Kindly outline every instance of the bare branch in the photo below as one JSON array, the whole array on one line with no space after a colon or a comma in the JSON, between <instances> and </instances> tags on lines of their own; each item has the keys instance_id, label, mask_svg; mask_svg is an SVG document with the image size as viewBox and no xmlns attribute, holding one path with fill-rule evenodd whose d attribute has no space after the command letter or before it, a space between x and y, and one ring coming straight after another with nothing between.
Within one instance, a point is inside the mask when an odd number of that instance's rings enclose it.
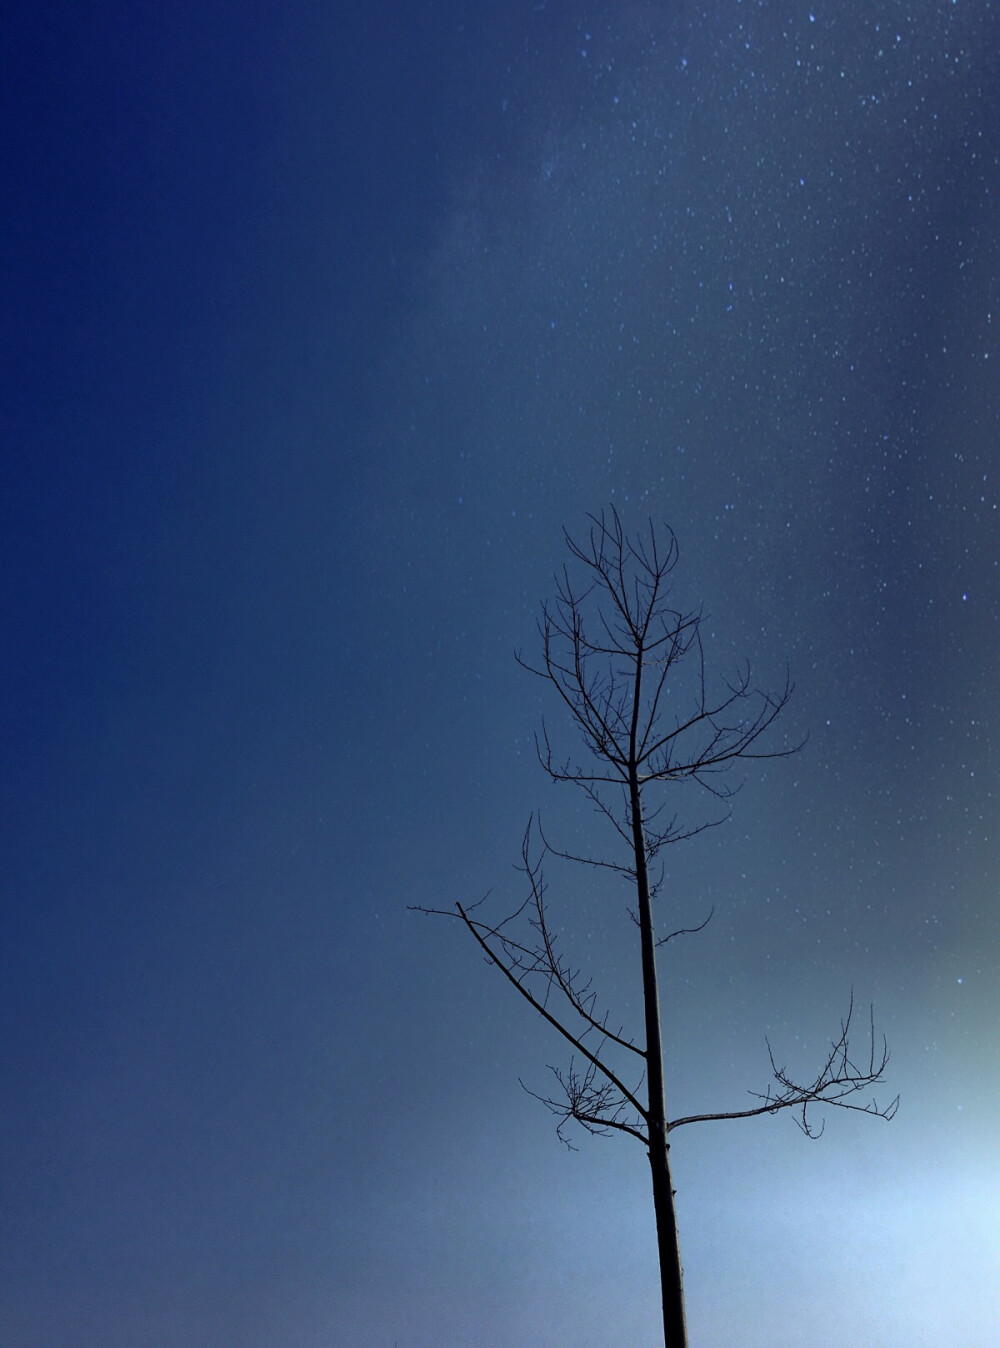
<instances>
[{"instance_id":1,"label":"bare branch","mask_svg":"<svg viewBox=\"0 0 1000 1348\"><path fill-rule=\"evenodd\" d=\"M548 1010L544 1001L539 999L524 983L523 974L531 970L522 970L520 978L515 971L516 965L509 966L489 944L489 937L497 935L496 929L486 928L470 919L460 904L456 904L456 911L490 960L543 1018L583 1056L608 1079L621 1095L642 1116L643 1110L639 1102L608 1066L583 1041L583 1035L576 1035ZM601 1030L602 1034L643 1056L642 1051L607 1031ZM591 1028L601 1028L596 1022L591 1021ZM486 931L486 935L481 934L480 927Z\"/></svg>"},{"instance_id":2,"label":"bare branch","mask_svg":"<svg viewBox=\"0 0 1000 1348\"><path fill-rule=\"evenodd\" d=\"M778 1066L768 1041L767 1047L776 1088L771 1085L764 1093L750 1092L762 1103L749 1109L687 1116L670 1122L671 1130L688 1123L752 1117L792 1108L799 1113L796 1123L806 1136L817 1139L824 1130L825 1120L817 1127L809 1118L809 1109L819 1104L865 1113L891 1121L900 1104L898 1094L887 1106L879 1106L875 1098L860 1104L851 1097L868 1090L883 1078L890 1056L884 1035L879 1049L875 1032L873 1008L870 1008L870 1039L867 1064L858 1065L851 1057L849 1034L854 1008L853 991L847 1014L824 1062L813 1082L797 1083L786 1069Z\"/></svg>"},{"instance_id":3,"label":"bare branch","mask_svg":"<svg viewBox=\"0 0 1000 1348\"><path fill-rule=\"evenodd\" d=\"M705 929L713 917L715 909L714 904L708 915L701 923L696 926L688 928L680 928L659 939L656 943L658 947L665 945L677 937L685 935L698 933Z\"/></svg>"},{"instance_id":4,"label":"bare branch","mask_svg":"<svg viewBox=\"0 0 1000 1348\"><path fill-rule=\"evenodd\" d=\"M537 821L538 832L546 852L562 860L573 863L601 869L608 869L634 880L635 874L634 866L597 858L587 857L560 850L549 843L543 832L540 817ZM598 801L599 807L603 810L603 805Z\"/></svg>"},{"instance_id":5,"label":"bare branch","mask_svg":"<svg viewBox=\"0 0 1000 1348\"><path fill-rule=\"evenodd\" d=\"M641 1112L623 1098L607 1080L600 1082L596 1068L590 1063L581 1076L572 1059L566 1073L550 1065L549 1069L558 1082L562 1092L561 1098L546 1097L533 1092L521 1081L522 1088L559 1118L556 1131L561 1141L571 1150L577 1149L564 1130L572 1120L594 1135L607 1135L613 1131L624 1132L645 1143L649 1140L644 1130Z\"/></svg>"}]
</instances>

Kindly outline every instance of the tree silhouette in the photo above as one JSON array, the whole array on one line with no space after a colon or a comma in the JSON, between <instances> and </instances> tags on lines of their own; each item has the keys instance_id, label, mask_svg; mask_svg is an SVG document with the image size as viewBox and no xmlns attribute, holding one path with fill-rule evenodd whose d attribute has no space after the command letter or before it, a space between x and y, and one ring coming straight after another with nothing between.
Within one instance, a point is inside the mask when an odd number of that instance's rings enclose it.
<instances>
[{"instance_id":1,"label":"tree silhouette","mask_svg":"<svg viewBox=\"0 0 1000 1348\"><path fill-rule=\"evenodd\" d=\"M854 997L816 1077L802 1082L779 1064L768 1042L772 1083L747 1109L686 1115L667 1120L656 955L658 948L707 924L655 935L654 904L663 882L662 851L728 818L728 802L740 787L726 776L739 761L785 757L802 746L767 748L766 738L792 695L789 679L777 695L754 686L748 663L713 695L706 678L700 611L682 612L671 605L669 580L679 557L674 532L650 524L644 533L630 539L614 509L590 518L588 538L580 544L564 531L566 544L583 582L573 580L567 566L556 579L557 597L542 607L539 631L543 648L537 665L518 655L518 663L553 686L583 742L580 757L557 755L545 724L536 739L539 761L552 781L571 783L584 792L617 837L620 858L579 855L551 846L536 817L530 818L522 841L520 869L526 878L525 900L498 921L481 916L486 900L449 910L419 909L460 919L494 966L573 1050L567 1067L552 1069L557 1093L537 1097L556 1115L558 1136L572 1146L566 1127L573 1122L592 1134L626 1133L646 1146L651 1172L662 1291L665 1348L687 1348L681 1262L669 1158L669 1133L686 1124L792 1111L807 1137L822 1133L811 1112L821 1103L892 1119L899 1097L884 1108L862 1093L882 1078L890 1055L869 1017L864 1054L858 1062L850 1046ZM590 981L562 955L548 916L543 864L547 855L620 874L636 898L631 914L640 938L644 1041L640 1046L610 1019ZM687 827L665 812L664 787L682 782L702 788L716 805L709 821Z\"/></svg>"}]
</instances>

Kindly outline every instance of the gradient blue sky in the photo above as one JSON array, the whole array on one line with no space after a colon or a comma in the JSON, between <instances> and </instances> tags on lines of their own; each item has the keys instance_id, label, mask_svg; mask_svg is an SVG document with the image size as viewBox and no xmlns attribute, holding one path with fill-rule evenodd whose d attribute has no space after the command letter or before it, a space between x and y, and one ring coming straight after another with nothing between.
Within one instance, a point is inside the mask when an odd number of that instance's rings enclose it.
<instances>
[{"instance_id":1,"label":"gradient blue sky","mask_svg":"<svg viewBox=\"0 0 1000 1348\"><path fill-rule=\"evenodd\" d=\"M997 674L1000 663L1000 10L989 0L435 3L10 6L2 55L6 213L2 513L2 1211L1 1339L12 1348L421 1348L655 1345L660 1322L647 1163L634 1142L587 1140L571 1155L516 1078L539 1090L561 1051L454 927L406 909L518 892L514 867L526 815L539 806L567 844L592 843L594 816L544 781L532 751L545 691L514 664L562 557L561 530L611 501L633 526L653 514L679 534L678 600L706 606L709 659L721 674L746 654L765 680L797 679L788 732L811 735L804 754L751 774L730 822L671 855L663 927L714 917L707 931L663 952L669 1114L741 1107L769 1078L764 1035L790 1064L813 1065L854 992L890 1038L894 1123L831 1113L823 1140L808 1143L787 1117L680 1129L673 1154L694 1348L993 1347L1000 1267ZM552 874L568 947L626 1022L636 1011L637 950L619 890Z\"/></svg>"}]
</instances>

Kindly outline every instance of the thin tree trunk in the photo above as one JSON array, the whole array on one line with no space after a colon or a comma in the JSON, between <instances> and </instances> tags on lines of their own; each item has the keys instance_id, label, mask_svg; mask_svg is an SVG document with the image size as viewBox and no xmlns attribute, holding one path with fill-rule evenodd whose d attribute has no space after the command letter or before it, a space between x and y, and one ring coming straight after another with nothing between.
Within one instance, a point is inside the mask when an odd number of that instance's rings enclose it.
<instances>
[{"instance_id":1,"label":"thin tree trunk","mask_svg":"<svg viewBox=\"0 0 1000 1348\"><path fill-rule=\"evenodd\" d=\"M642 965L648 1095L648 1152L651 1171L661 1282L665 1348L688 1348L679 1244L669 1159L663 1071L662 1045L655 952L656 948L649 888L638 773L633 750L630 768L630 800L635 861ZM639 681L636 677L636 704Z\"/></svg>"},{"instance_id":2,"label":"thin tree trunk","mask_svg":"<svg viewBox=\"0 0 1000 1348\"><path fill-rule=\"evenodd\" d=\"M665 1137L651 1126L649 1148L661 1281L664 1339L665 1348L687 1348L688 1343L678 1236L668 1154L669 1146Z\"/></svg>"}]
</instances>

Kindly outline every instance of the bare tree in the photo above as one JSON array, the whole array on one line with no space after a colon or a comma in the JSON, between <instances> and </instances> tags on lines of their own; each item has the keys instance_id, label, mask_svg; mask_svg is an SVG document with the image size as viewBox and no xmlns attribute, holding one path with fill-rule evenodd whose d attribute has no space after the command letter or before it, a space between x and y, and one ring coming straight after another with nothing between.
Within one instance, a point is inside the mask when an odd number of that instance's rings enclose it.
<instances>
[{"instance_id":1,"label":"bare tree","mask_svg":"<svg viewBox=\"0 0 1000 1348\"><path fill-rule=\"evenodd\" d=\"M557 598L541 608L541 661L534 665L518 654L518 663L553 686L576 728L585 750L580 758L559 756L544 725L536 740L539 760L552 781L572 783L586 794L618 839L620 859L571 853L552 847L534 816L525 830L521 854L527 896L498 922L480 915L484 902L451 910L420 909L460 919L494 966L573 1049L567 1068L551 1068L558 1091L538 1098L557 1116L559 1137L572 1146L566 1127L573 1121L591 1134L625 1133L645 1145L650 1162L662 1291L665 1348L687 1348L680 1253L667 1136L681 1125L792 1111L806 1136L819 1136L811 1111L824 1104L892 1119L899 1097L883 1108L866 1091L882 1078L889 1058L885 1041L877 1039L871 1013L860 1061L850 1046L854 999L815 1077L802 1082L779 1064L768 1044L773 1083L745 1110L666 1116L656 951L674 938L701 930L709 921L656 938L653 907L663 881L662 850L728 818L728 802L740 785L725 776L739 761L784 757L802 746L768 748L765 739L793 692L789 679L777 694L755 687L748 664L713 695L706 679L700 612L682 612L671 605L669 579L679 557L674 533L650 526L641 536L628 537L615 510L591 519L585 544L565 534L567 547L583 578L580 585L565 567L557 580ZM589 980L563 956L549 919L543 863L547 855L623 875L636 902L630 913L640 933L644 1042L638 1045L602 1008ZM684 782L702 788L716 804L709 821L687 827L664 812L663 787Z\"/></svg>"}]
</instances>

